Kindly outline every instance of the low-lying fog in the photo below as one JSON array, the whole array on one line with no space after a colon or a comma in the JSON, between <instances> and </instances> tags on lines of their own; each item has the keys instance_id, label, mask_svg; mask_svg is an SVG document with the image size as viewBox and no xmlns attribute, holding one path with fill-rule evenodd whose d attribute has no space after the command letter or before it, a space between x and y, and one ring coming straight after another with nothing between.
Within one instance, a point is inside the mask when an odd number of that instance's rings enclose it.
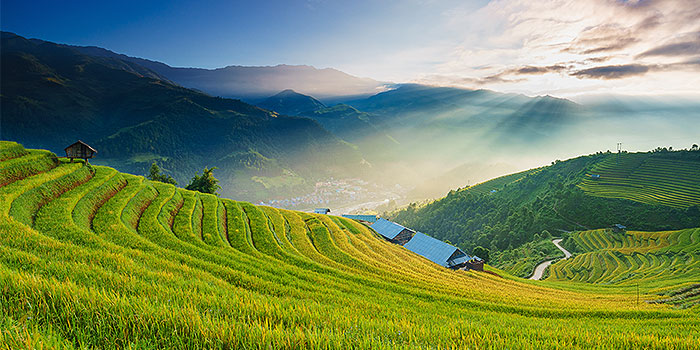
<instances>
[{"instance_id":1,"label":"low-lying fog","mask_svg":"<svg viewBox=\"0 0 700 350\"><path fill-rule=\"evenodd\" d=\"M322 200L316 204L308 203L307 207L320 206L335 206L338 212L388 209L392 206L442 197L450 190L467 186L510 173L551 164L555 160L561 160L602 151L616 151L617 143L622 142L622 149L631 152L652 150L657 147L690 148L692 144L700 142L700 103L690 100L659 100L636 98L601 98L584 100L580 103L549 97L527 98L521 95L498 95L493 98L481 99L473 103L444 103L437 108L433 105L428 108L388 108L381 106L368 111L377 117L378 130L354 141L371 167L364 171L363 180L367 181L368 186L338 186L336 194L352 187L366 194L323 202L323 194L317 196Z\"/></svg>"}]
</instances>

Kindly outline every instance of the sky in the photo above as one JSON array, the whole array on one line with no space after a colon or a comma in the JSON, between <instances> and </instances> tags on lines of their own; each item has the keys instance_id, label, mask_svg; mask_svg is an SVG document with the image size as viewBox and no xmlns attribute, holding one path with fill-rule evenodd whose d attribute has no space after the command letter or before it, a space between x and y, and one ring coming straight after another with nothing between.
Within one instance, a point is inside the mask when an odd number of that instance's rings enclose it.
<instances>
[{"instance_id":1,"label":"sky","mask_svg":"<svg viewBox=\"0 0 700 350\"><path fill-rule=\"evenodd\" d=\"M1 0L0 5L0 28L27 37L62 43L103 47L119 53L160 61L172 66L214 68L235 65L305 64L321 68L335 68L353 75L391 82L408 82L487 89L536 95L546 94L568 97L584 94L667 95L700 96L700 6L697 0L492 0L366 0L344 1L319 0L245 1L55 1Z\"/></svg>"}]
</instances>

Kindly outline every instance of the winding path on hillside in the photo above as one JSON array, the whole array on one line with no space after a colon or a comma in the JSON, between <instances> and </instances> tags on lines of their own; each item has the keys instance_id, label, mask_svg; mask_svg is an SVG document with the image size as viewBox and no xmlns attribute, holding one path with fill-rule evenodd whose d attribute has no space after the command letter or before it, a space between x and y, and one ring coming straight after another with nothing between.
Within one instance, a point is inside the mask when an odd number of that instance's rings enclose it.
<instances>
[{"instance_id":1,"label":"winding path on hillside","mask_svg":"<svg viewBox=\"0 0 700 350\"><path fill-rule=\"evenodd\" d=\"M550 266L551 264L560 259L551 259L553 260L548 260L541 263L537 265L532 276L528 279L535 280L540 280L546 268ZM563 252L565 256L563 259L569 258L572 254L560 245L562 239L555 239L551 241L557 248Z\"/></svg>"}]
</instances>

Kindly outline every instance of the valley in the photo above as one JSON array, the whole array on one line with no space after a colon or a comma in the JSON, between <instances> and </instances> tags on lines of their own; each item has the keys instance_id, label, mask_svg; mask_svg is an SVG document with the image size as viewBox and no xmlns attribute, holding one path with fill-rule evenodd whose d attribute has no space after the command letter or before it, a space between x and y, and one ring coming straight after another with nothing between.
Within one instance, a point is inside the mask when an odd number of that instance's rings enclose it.
<instances>
[{"instance_id":1,"label":"valley","mask_svg":"<svg viewBox=\"0 0 700 350\"><path fill-rule=\"evenodd\" d=\"M453 345L531 348L536 349L563 346L574 348L604 347L697 348L697 311L669 309L666 304L636 303L636 289L625 283L606 286L570 284L559 271L573 271L564 265L544 281L528 281L499 272L454 271L440 267L402 248L382 240L363 224L339 217L275 209L189 191L115 171L107 167L68 162L44 151L26 150L16 143L0 142L2 177L0 264L2 323L0 342L18 348L31 344L60 348L85 347L120 348L138 344L142 347L353 347L449 347ZM614 247L639 255L651 250L683 252L692 251L697 229L664 234L639 234L603 245L597 235L582 233L574 239L587 249ZM696 257L680 270L642 289L642 300L665 300L658 295L688 284L697 273ZM588 259L583 254L562 262L579 264ZM650 264L649 272L632 278L650 278L654 273Z\"/></svg>"},{"instance_id":2,"label":"valley","mask_svg":"<svg viewBox=\"0 0 700 350\"><path fill-rule=\"evenodd\" d=\"M37 2L0 0L0 350L70 349L312 349L695 350L700 349L700 24L700 9L694 1L522 1L518 0L440 1L105 1Z\"/></svg>"},{"instance_id":3,"label":"valley","mask_svg":"<svg viewBox=\"0 0 700 350\"><path fill-rule=\"evenodd\" d=\"M153 162L183 185L202 167L217 167L224 196L256 202L291 202L296 198L314 195L316 182L358 179L372 184L365 191L396 192L398 205L442 197L453 188L460 188L503 175L549 164L552 159L564 159L608 149L622 138L627 149L652 150L660 134L673 141L675 147L686 148L700 131L693 120L698 117L699 104L690 100L645 102L649 111L640 109L638 100L619 98L613 102L592 100L581 103L550 96L531 97L485 90L393 83L373 94L328 97L328 93L303 90L306 79L319 79L312 68L279 67L291 75L287 77L273 68L234 68L198 75L192 70L168 67L158 62L135 58L99 48L57 44L3 32L3 70L15 73L3 75L2 122L3 139L18 141L28 146L57 151L79 138L101 151L96 162L130 173L145 174ZM252 95L203 88L217 73L241 86L279 75L278 90ZM370 196L361 199L345 198L340 207L357 207L376 200ZM358 86L351 76L343 76L344 86Z\"/></svg>"}]
</instances>

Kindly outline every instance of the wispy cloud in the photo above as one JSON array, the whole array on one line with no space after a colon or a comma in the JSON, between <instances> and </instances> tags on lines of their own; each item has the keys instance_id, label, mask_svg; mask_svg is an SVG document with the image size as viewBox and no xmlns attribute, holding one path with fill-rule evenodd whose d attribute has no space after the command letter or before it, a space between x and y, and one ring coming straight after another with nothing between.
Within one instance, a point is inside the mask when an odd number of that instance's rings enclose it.
<instances>
[{"instance_id":1,"label":"wispy cloud","mask_svg":"<svg viewBox=\"0 0 700 350\"><path fill-rule=\"evenodd\" d=\"M650 70L649 66L638 64L628 64L626 65L619 65L603 66L585 69L572 73L571 75L576 77L583 78L606 79L620 79L631 76L643 75Z\"/></svg>"},{"instance_id":2,"label":"wispy cloud","mask_svg":"<svg viewBox=\"0 0 700 350\"><path fill-rule=\"evenodd\" d=\"M650 72L677 71L696 71L700 70L700 57L693 59L676 63L664 64L654 64L650 65L638 64L600 66L581 70L573 72L569 75L579 78L606 79L604 80L616 79L620 79L633 76L640 76Z\"/></svg>"},{"instance_id":3,"label":"wispy cloud","mask_svg":"<svg viewBox=\"0 0 700 350\"><path fill-rule=\"evenodd\" d=\"M555 64L557 65L543 66L525 66L518 68L514 68L506 70L501 74L521 75L542 74L565 71L569 68L562 64Z\"/></svg>"},{"instance_id":4,"label":"wispy cloud","mask_svg":"<svg viewBox=\"0 0 700 350\"><path fill-rule=\"evenodd\" d=\"M673 57L684 56L688 56L700 54L700 32L689 34L690 40L676 40L673 42L658 46L643 52L635 57L640 58L655 56L669 56Z\"/></svg>"},{"instance_id":5,"label":"wispy cloud","mask_svg":"<svg viewBox=\"0 0 700 350\"><path fill-rule=\"evenodd\" d=\"M451 57L439 66L431 77L460 76L463 83L521 92L534 91L551 91L578 86L584 89L589 85L603 81L610 91L625 90L659 90L700 91L697 65L687 58L700 55L700 8L696 0L649 0L627 1L589 0L585 1L571 0L532 1L526 0L495 0L479 10L471 13L453 11L447 22L457 30L465 30L462 43L455 48ZM677 82L677 73L686 74L687 79ZM643 80L652 75L654 80Z\"/></svg>"},{"instance_id":6,"label":"wispy cloud","mask_svg":"<svg viewBox=\"0 0 700 350\"><path fill-rule=\"evenodd\" d=\"M590 28L585 30L565 48L561 51L586 55L604 52L618 51L627 48L640 41L640 39L634 35L631 28L627 28L615 23L608 23Z\"/></svg>"}]
</instances>

